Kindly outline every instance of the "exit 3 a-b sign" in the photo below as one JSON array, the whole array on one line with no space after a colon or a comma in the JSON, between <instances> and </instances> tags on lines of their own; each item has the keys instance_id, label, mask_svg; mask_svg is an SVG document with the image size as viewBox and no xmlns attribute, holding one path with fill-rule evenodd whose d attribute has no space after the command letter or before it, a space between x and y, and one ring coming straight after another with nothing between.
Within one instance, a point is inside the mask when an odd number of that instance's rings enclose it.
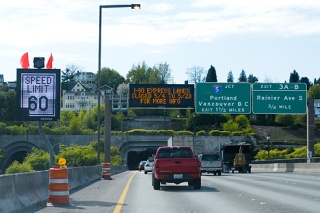
<instances>
[{"instance_id":1,"label":"exit 3 a-b sign","mask_svg":"<svg viewBox=\"0 0 320 213\"><path fill-rule=\"evenodd\" d=\"M17 120L24 121L56 121L60 119L60 69L17 69Z\"/></svg>"}]
</instances>

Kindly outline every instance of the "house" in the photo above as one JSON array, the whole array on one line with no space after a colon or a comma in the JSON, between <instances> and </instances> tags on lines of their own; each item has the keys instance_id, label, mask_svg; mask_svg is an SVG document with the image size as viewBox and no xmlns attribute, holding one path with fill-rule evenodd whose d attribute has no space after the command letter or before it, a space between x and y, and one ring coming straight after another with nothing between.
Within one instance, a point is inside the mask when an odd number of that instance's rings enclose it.
<instances>
[{"instance_id":1,"label":"house","mask_svg":"<svg viewBox=\"0 0 320 213\"><path fill-rule=\"evenodd\" d=\"M61 111L70 111L79 112L83 109L88 110L92 109L94 106L98 105L98 94L93 90L87 86L85 85L80 81L71 81L69 85L68 90L63 90L62 101L61 99L62 104Z\"/></svg>"},{"instance_id":2,"label":"house","mask_svg":"<svg viewBox=\"0 0 320 213\"><path fill-rule=\"evenodd\" d=\"M76 81L80 81L83 85L87 85L93 89L94 90L96 90L96 85L94 79L95 81L95 74L91 72L81 72L79 71L75 73L74 76L73 80Z\"/></svg>"}]
</instances>

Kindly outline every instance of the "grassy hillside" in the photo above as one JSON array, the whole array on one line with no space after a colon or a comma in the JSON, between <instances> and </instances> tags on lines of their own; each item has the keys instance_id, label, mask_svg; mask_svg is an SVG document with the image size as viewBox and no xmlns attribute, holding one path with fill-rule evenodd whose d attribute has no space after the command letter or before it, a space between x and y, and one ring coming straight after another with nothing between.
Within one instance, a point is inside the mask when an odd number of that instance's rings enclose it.
<instances>
[{"instance_id":1,"label":"grassy hillside","mask_svg":"<svg viewBox=\"0 0 320 213\"><path fill-rule=\"evenodd\" d=\"M256 131L257 135L257 140L258 142L262 142L267 141L267 136L269 136L271 141L274 142L282 142L295 143L299 143L306 144L307 140L307 130L302 128L297 129L293 129L281 127L269 126L252 126L252 128ZM315 141L320 140L320 131L317 129L315 129Z\"/></svg>"}]
</instances>

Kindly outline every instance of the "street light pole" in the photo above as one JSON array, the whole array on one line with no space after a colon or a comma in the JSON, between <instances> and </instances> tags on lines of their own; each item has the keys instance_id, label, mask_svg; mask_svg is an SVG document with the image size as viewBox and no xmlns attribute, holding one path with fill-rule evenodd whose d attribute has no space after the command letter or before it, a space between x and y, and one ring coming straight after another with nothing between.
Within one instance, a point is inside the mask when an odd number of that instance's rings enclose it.
<instances>
[{"instance_id":1,"label":"street light pole","mask_svg":"<svg viewBox=\"0 0 320 213\"><path fill-rule=\"evenodd\" d=\"M268 135L267 139L268 145L268 160L270 157L270 137Z\"/></svg>"},{"instance_id":2,"label":"street light pole","mask_svg":"<svg viewBox=\"0 0 320 213\"><path fill-rule=\"evenodd\" d=\"M195 138L196 134L195 127L195 119L196 115L194 112L192 116L193 116L193 151L195 154Z\"/></svg>"},{"instance_id":3,"label":"street light pole","mask_svg":"<svg viewBox=\"0 0 320 213\"><path fill-rule=\"evenodd\" d=\"M100 132L101 124L100 120L101 116L101 112L100 108L101 104L101 90L100 92L101 84L101 35L102 17L101 19L102 13L102 9L105 8L120 8L129 7L132 9L140 9L140 4L130 4L128 5L100 5L99 8L99 35L98 54L98 116L97 121L98 119L97 128L97 143L98 141L97 150L98 155L97 158L97 164L100 165Z\"/></svg>"}]
</instances>

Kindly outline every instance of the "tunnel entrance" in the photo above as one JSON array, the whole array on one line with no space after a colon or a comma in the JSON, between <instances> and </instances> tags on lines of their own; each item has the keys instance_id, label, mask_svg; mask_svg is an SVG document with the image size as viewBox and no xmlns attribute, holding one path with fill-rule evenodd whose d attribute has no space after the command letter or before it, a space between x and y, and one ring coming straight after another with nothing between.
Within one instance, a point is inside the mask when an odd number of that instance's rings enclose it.
<instances>
[{"instance_id":1,"label":"tunnel entrance","mask_svg":"<svg viewBox=\"0 0 320 213\"><path fill-rule=\"evenodd\" d=\"M5 170L15 161L20 162L18 163L23 163L23 162L25 158L29 152L25 151L20 151L16 152L8 158L3 167L4 168L1 168L2 171L0 172L5 173Z\"/></svg>"},{"instance_id":2,"label":"tunnel entrance","mask_svg":"<svg viewBox=\"0 0 320 213\"><path fill-rule=\"evenodd\" d=\"M141 161L146 160L153 155L155 155L157 149L146 149L148 150L140 151L130 151L128 154L127 161L128 169L131 170L138 170L138 166L140 162Z\"/></svg>"}]
</instances>

